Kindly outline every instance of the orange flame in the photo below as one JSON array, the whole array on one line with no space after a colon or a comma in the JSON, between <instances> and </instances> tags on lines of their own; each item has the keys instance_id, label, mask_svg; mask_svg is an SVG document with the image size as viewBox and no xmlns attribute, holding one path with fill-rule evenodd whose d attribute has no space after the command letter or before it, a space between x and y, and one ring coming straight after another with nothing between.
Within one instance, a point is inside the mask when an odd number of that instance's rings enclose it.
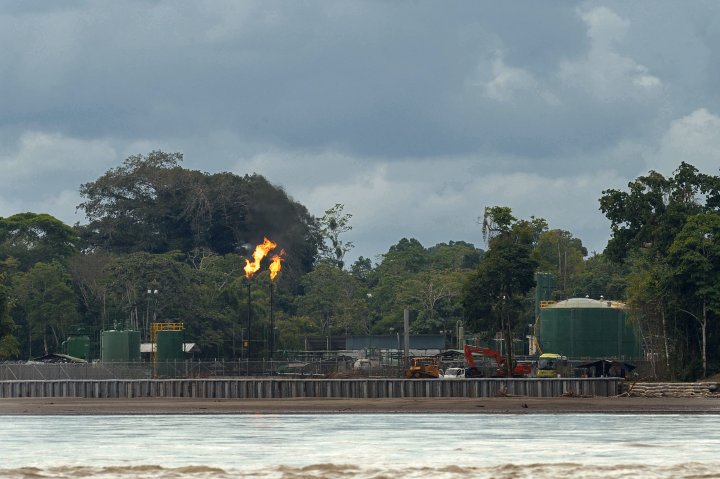
<instances>
[{"instance_id":1,"label":"orange flame","mask_svg":"<svg viewBox=\"0 0 720 479\"><path fill-rule=\"evenodd\" d=\"M257 245L253 253L253 257L254 261L252 263L246 259L246 264L244 268L246 278L250 279L260 268L260 264L263 258L278 245L265 237L262 244Z\"/></svg>"},{"instance_id":2,"label":"orange flame","mask_svg":"<svg viewBox=\"0 0 720 479\"><path fill-rule=\"evenodd\" d=\"M270 277L271 281L274 280L277 275L282 268L281 263L284 259L285 252L283 248L278 255L277 254L272 257L272 261L269 267L270 273Z\"/></svg>"}]
</instances>

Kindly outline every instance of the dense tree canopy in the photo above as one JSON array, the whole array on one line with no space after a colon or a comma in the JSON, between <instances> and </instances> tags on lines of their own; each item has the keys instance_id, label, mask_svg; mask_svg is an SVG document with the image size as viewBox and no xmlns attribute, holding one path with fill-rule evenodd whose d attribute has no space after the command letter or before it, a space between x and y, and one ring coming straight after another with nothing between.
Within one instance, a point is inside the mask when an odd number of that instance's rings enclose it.
<instances>
[{"instance_id":1,"label":"dense tree canopy","mask_svg":"<svg viewBox=\"0 0 720 479\"><path fill-rule=\"evenodd\" d=\"M287 251L287 266L290 274L296 278L311 269L317 255L320 238L317 226L305 207L289 198L283 190L272 185L260 175L239 176L229 173L209 174L180 167L182 154L153 151L148 156L138 155L129 157L121 166L110 170L96 180L82 185L79 190L85 201L79 205L89 219L89 224L78 229L90 250L102 249L120 254L133 252L164 253L175 250L185 253L204 248L220 256L230 253L249 255L257 244L269 237Z\"/></svg>"},{"instance_id":2,"label":"dense tree canopy","mask_svg":"<svg viewBox=\"0 0 720 479\"><path fill-rule=\"evenodd\" d=\"M709 369L718 370L720 356L717 347L708 348L708 344L717 344L720 333L719 314L717 307L718 270L717 253L720 246L717 218L720 207L720 177L700 173L694 166L682 162L673 175L667 178L653 171L628 184L629 191L605 190L600 200L601 209L611 221L612 236L606 250L608 257L615 262L626 262L629 268L627 294L632 313L652 351L663 356L657 367L664 366L666 374L685 378L707 375Z\"/></svg>"},{"instance_id":3,"label":"dense tree canopy","mask_svg":"<svg viewBox=\"0 0 720 479\"><path fill-rule=\"evenodd\" d=\"M8 267L16 267L22 271L26 271L34 266L38 261L49 262L56 260L63 260L73 255L79 249L79 240L71 228L50 215L46 214L38 214L27 212L0 219L0 263Z\"/></svg>"},{"instance_id":4,"label":"dense tree canopy","mask_svg":"<svg viewBox=\"0 0 720 479\"><path fill-rule=\"evenodd\" d=\"M538 263L532 256L533 239L538 235L527 233L535 229L527 227L532 223L525 221L517 221L510 213L509 209L496 207L492 209L486 209L486 224L498 224L498 220L493 218L493 212L502 212L501 217L511 222L502 221L502 228L495 229L495 234L489 236L490 249L486 253L475 271L466 284L463 299L463 303L468 323L482 330L503 330L504 321L521 314L523 298L534 286L534 276Z\"/></svg>"},{"instance_id":5,"label":"dense tree canopy","mask_svg":"<svg viewBox=\"0 0 720 479\"><path fill-rule=\"evenodd\" d=\"M20 354L20 346L15 334L17 328L10 315L11 304L8 288L0 283L0 359L16 357Z\"/></svg>"}]
</instances>

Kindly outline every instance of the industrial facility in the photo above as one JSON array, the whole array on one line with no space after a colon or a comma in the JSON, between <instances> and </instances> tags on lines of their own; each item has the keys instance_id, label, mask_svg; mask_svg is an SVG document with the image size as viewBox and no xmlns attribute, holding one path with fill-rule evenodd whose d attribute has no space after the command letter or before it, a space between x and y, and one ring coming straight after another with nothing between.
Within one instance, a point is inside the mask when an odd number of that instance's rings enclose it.
<instances>
[{"instance_id":1,"label":"industrial facility","mask_svg":"<svg viewBox=\"0 0 720 479\"><path fill-rule=\"evenodd\" d=\"M78 360L77 373L67 369L44 373L46 378L109 374L115 377L149 377L160 378L263 375L318 376L357 374L384 377L442 377L444 370L451 368L463 371L462 377L551 377L614 375L620 367L622 375L636 367L629 362L641 362L643 354L640 340L623 302L588 298L555 299L555 276L549 273L536 273L535 317L525 330L527 337L508 340L503 333L468 333L460 320L453 329L443 330L436 334L410 335L409 313L405 316L402 328L385 335L305 337L303 351L279 351L277 357L239 354L236 358L195 361L193 355L199 351L196 343L186 342L184 324L175 322L151 322L145 331L119 325L92 336L80 329L74 330L63 344L64 357L45 358L43 362ZM417 366L418 371L411 371L413 359L425 358L428 363ZM508 366L505 360L508 344L513 346L512 364ZM19 378L20 369L7 373ZM33 375L38 372L36 368L27 370ZM99 351L92 346L97 342Z\"/></svg>"}]
</instances>

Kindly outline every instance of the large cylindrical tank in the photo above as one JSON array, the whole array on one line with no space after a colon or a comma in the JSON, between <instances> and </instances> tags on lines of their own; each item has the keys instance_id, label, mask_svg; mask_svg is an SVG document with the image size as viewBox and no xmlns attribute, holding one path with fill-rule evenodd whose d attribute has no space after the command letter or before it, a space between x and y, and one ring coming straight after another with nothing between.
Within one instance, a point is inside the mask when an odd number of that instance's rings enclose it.
<instances>
[{"instance_id":1,"label":"large cylindrical tank","mask_svg":"<svg viewBox=\"0 0 720 479\"><path fill-rule=\"evenodd\" d=\"M128 342L128 354L131 362L141 362L141 332L136 330L127 330Z\"/></svg>"},{"instance_id":2,"label":"large cylindrical tank","mask_svg":"<svg viewBox=\"0 0 720 479\"><path fill-rule=\"evenodd\" d=\"M104 362L135 362L140 361L141 357L140 352L140 331L126 330L121 331L115 330L103 331L101 337L101 360Z\"/></svg>"},{"instance_id":3,"label":"large cylindrical tank","mask_svg":"<svg viewBox=\"0 0 720 479\"><path fill-rule=\"evenodd\" d=\"M573 358L602 358L635 359L640 357L641 353L640 341L634 327L628 320L623 303L585 298L574 298L541 307L536 328L536 333L543 352L561 354Z\"/></svg>"},{"instance_id":4,"label":"large cylindrical tank","mask_svg":"<svg viewBox=\"0 0 720 479\"><path fill-rule=\"evenodd\" d=\"M552 273L538 272L535 275L536 284L535 291L535 301L536 307L535 316L537 319L542 304L551 300L555 285L555 277Z\"/></svg>"},{"instance_id":5,"label":"large cylindrical tank","mask_svg":"<svg viewBox=\"0 0 720 479\"><path fill-rule=\"evenodd\" d=\"M65 347L65 351L67 355L77 358L84 359L88 361L90 360L90 338L86 335L70 335L64 343Z\"/></svg>"},{"instance_id":6,"label":"large cylindrical tank","mask_svg":"<svg viewBox=\"0 0 720 479\"><path fill-rule=\"evenodd\" d=\"M184 360L183 345L184 331L178 331L169 330L165 331L157 331L156 362L171 362Z\"/></svg>"}]
</instances>

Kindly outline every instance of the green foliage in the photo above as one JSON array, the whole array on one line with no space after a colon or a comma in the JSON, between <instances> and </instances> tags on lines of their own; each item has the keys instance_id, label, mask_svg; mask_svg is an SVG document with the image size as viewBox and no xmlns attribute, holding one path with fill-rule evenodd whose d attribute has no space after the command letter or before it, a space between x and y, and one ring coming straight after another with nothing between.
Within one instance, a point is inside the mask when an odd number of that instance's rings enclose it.
<instances>
[{"instance_id":1,"label":"green foliage","mask_svg":"<svg viewBox=\"0 0 720 479\"><path fill-rule=\"evenodd\" d=\"M629 193L613 189L603 191L603 195L600 199L600 209L611 222L612 236L605 251L610 258L616 261L622 261L630 251L643 247L651 248L661 254L665 254L688 217L709 208L714 208L720 203L719 178L699 173L695 167L683 162L675 172L674 177L666 178L654 170L628 184ZM705 204L700 203L704 198Z\"/></svg>"},{"instance_id":2,"label":"green foliage","mask_svg":"<svg viewBox=\"0 0 720 479\"><path fill-rule=\"evenodd\" d=\"M337 332L359 334L365 334L369 331L366 290L358 280L348 272L339 269L330 264L321 262L315 270L305 275L302 283L304 294L298 298L298 313L311 319L316 333L325 334Z\"/></svg>"},{"instance_id":3,"label":"green foliage","mask_svg":"<svg viewBox=\"0 0 720 479\"><path fill-rule=\"evenodd\" d=\"M156 319L185 322L189 324L197 311L197 297L195 293L190 266L184 262L184 256L177 251L164 254L154 254L139 252L115 257L105 268L107 287L107 302L109 306L109 324L102 325L106 328L115 326L136 327L144 326Z\"/></svg>"},{"instance_id":4,"label":"green foliage","mask_svg":"<svg viewBox=\"0 0 720 479\"><path fill-rule=\"evenodd\" d=\"M209 174L181 168L182 154L153 151L148 156L139 155L128 157L121 166L110 170L95 181L81 185L80 193L86 200L79 205L90 221L88 225L77 228L91 249L100 249L121 254L134 252L165 253L176 250L185 253L198 249L207 249L217 254L239 253L250 256L256 244L262 242L265 236L272 239L288 252L286 276L296 279L312 268L320 241L317 227L305 207L291 200L283 190L272 185L263 176L255 175L240 177L229 173Z\"/></svg>"},{"instance_id":5,"label":"green foliage","mask_svg":"<svg viewBox=\"0 0 720 479\"><path fill-rule=\"evenodd\" d=\"M402 238L397 244L390 247L387 253L383 256L381 264L378 266L376 274L383 275L387 274L394 275L410 273L418 273L427 267L429 259L426 250L419 241L413 238L410 239Z\"/></svg>"},{"instance_id":6,"label":"green foliage","mask_svg":"<svg viewBox=\"0 0 720 479\"><path fill-rule=\"evenodd\" d=\"M349 221L353 215L349 214L343 214L344 204L337 204L324 212L326 213L320 219L318 223L323 241L320 246L321 254L322 258L340 269L344 268L344 257L353 247L353 243L341 240L340 236L345 233L352 230Z\"/></svg>"},{"instance_id":7,"label":"green foliage","mask_svg":"<svg viewBox=\"0 0 720 479\"><path fill-rule=\"evenodd\" d=\"M514 317L521 313L524 298L534 286L534 274L538 263L531 256L531 251L528 246L509 242L498 242L488 251L475 272L469 279L465 286L463 294L463 305L468 324L480 330L501 330L501 312L512 312Z\"/></svg>"},{"instance_id":8,"label":"green foliage","mask_svg":"<svg viewBox=\"0 0 720 479\"><path fill-rule=\"evenodd\" d=\"M27 212L0 219L0 260L8 267L16 268L22 271L26 271L33 267L37 262L50 262L56 260L63 260L75 254L78 250L79 240L71 228L49 214L38 214Z\"/></svg>"},{"instance_id":9,"label":"green foliage","mask_svg":"<svg viewBox=\"0 0 720 479\"><path fill-rule=\"evenodd\" d=\"M460 296L467 273L455 270L440 270L432 269L411 276L399 285L397 296L401 303L409 307L418 313L411 327L411 332L420 334L436 333L442 330L446 330L453 324L461 312L457 306L457 300Z\"/></svg>"},{"instance_id":10,"label":"green foliage","mask_svg":"<svg viewBox=\"0 0 720 479\"><path fill-rule=\"evenodd\" d=\"M718 359L717 347L707 347L711 343L717 344L718 331L717 280L717 210L720 205L720 177L702 174L692 165L682 162L672 177L667 178L654 171L628 184L629 191L605 190L600 201L601 209L611 222L612 236L605 253L617 263L629 258L630 268L628 298L633 310L632 315L644 329L643 333L648 343L654 344L652 352L661 352L669 373L671 357L678 361L677 371L689 371L688 366L699 358L704 376L707 372L707 364Z\"/></svg>"},{"instance_id":11,"label":"green foliage","mask_svg":"<svg viewBox=\"0 0 720 479\"><path fill-rule=\"evenodd\" d=\"M19 343L14 335L17 328L10 314L11 302L8 288L0 284L0 359L9 358L16 358L20 353Z\"/></svg>"},{"instance_id":12,"label":"green foliage","mask_svg":"<svg viewBox=\"0 0 720 479\"><path fill-rule=\"evenodd\" d=\"M481 222L483 238L489 246L491 242L496 236L508 234L510 232L511 226L517 220L512 214L511 208L507 207L493 206L495 207L485 207Z\"/></svg>"},{"instance_id":13,"label":"green foliage","mask_svg":"<svg viewBox=\"0 0 720 479\"><path fill-rule=\"evenodd\" d=\"M461 241L451 241L448 243L441 243L427 249L429 260L432 264L432 268L438 270L454 270L473 269L478 265L483 255L482 251L475 248L472 244Z\"/></svg>"},{"instance_id":14,"label":"green foliage","mask_svg":"<svg viewBox=\"0 0 720 479\"><path fill-rule=\"evenodd\" d=\"M371 259L360 256L353 264L350 269L351 275L355 278L362 284L366 286L368 285L369 278L373 268Z\"/></svg>"},{"instance_id":15,"label":"green foliage","mask_svg":"<svg viewBox=\"0 0 720 479\"><path fill-rule=\"evenodd\" d=\"M684 297L691 296L706 303L707 308L712 312L720 314L720 212L709 211L695 215L690 216L670 247L669 263L675 268L673 278Z\"/></svg>"},{"instance_id":16,"label":"green foliage","mask_svg":"<svg viewBox=\"0 0 720 479\"><path fill-rule=\"evenodd\" d=\"M677 294L677 301L680 311L687 314L696 320L700 329L703 376L707 376L707 347L709 328L712 336L717 337L720 327L717 320L720 316L720 213L713 211L707 211L688 218L685 224L670 247L669 261L674 275L669 279Z\"/></svg>"},{"instance_id":17,"label":"green foliage","mask_svg":"<svg viewBox=\"0 0 720 479\"><path fill-rule=\"evenodd\" d=\"M555 229L538 233L532 256L538 263L538 271L553 273L557 277L558 297L564 299L570 297L575 285L585 268L584 258L587 254L586 248L582 246L582 241L567 231Z\"/></svg>"},{"instance_id":18,"label":"green foliage","mask_svg":"<svg viewBox=\"0 0 720 479\"><path fill-rule=\"evenodd\" d=\"M61 343L65 338L70 326L78 320L77 300L71 284L71 279L64 266L58 262L46 263L38 262L29 271L16 275L13 279L13 295L16 299L15 312L17 321L26 328L30 342L28 349L28 355L39 348L32 346L36 342L41 345L42 351L46 354L50 352L60 352Z\"/></svg>"},{"instance_id":19,"label":"green foliage","mask_svg":"<svg viewBox=\"0 0 720 479\"><path fill-rule=\"evenodd\" d=\"M587 296L597 299L601 297L616 300L622 300L626 298L627 276L630 271L628 265L610 261L605 254L595 254L584 261L580 272L569 276L568 283L568 297L583 297Z\"/></svg>"}]
</instances>

